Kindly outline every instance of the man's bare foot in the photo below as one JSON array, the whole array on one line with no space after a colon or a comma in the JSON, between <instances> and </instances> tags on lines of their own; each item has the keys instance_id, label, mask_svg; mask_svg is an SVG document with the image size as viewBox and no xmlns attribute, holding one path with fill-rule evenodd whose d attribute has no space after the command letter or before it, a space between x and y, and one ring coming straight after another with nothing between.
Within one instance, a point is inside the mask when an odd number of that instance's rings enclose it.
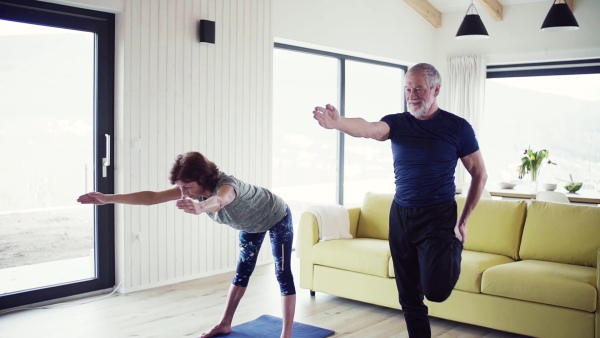
<instances>
[{"instance_id":1,"label":"man's bare foot","mask_svg":"<svg viewBox=\"0 0 600 338\"><path fill-rule=\"evenodd\" d=\"M218 324L214 326L207 332L202 333L199 337L202 338L206 338L213 337L219 334L227 334L231 332L232 330L231 325L222 324Z\"/></svg>"}]
</instances>

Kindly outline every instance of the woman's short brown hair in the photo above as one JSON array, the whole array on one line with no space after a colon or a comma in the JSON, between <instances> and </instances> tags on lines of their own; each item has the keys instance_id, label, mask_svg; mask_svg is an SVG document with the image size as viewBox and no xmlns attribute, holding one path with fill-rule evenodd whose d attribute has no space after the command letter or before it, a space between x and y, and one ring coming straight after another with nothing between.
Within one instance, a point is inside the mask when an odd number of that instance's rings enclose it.
<instances>
[{"instance_id":1,"label":"woman's short brown hair","mask_svg":"<svg viewBox=\"0 0 600 338\"><path fill-rule=\"evenodd\" d=\"M195 182L206 189L213 190L216 186L220 171L215 163L209 160L202 154L198 152L189 152L182 155L178 155L174 163L170 172L170 180L171 184L175 184L175 182L179 180L185 183Z\"/></svg>"}]
</instances>

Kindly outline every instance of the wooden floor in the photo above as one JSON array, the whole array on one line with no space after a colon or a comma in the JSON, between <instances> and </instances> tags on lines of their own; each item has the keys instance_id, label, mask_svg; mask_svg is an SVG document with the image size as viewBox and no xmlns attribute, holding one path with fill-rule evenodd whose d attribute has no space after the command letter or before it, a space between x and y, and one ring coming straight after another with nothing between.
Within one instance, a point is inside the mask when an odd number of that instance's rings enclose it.
<instances>
[{"instance_id":1,"label":"wooden floor","mask_svg":"<svg viewBox=\"0 0 600 338\"><path fill-rule=\"evenodd\" d=\"M221 314L232 274L226 274L124 295L117 294L103 298L99 296L75 300L46 309L33 309L0 314L0 338L52 337L69 338L96 337L109 338L132 337L195 337L218 321ZM408 337L402 311L362 303L319 293L311 297L308 290L298 288L296 316L295 321L335 330L335 337L375 337L379 338ZM273 272L273 265L258 266L234 319L234 325L254 319L263 314L281 317L279 291ZM432 318L432 337L525 337L470 325ZM296 283L298 280L297 264L294 264Z\"/></svg>"}]
</instances>

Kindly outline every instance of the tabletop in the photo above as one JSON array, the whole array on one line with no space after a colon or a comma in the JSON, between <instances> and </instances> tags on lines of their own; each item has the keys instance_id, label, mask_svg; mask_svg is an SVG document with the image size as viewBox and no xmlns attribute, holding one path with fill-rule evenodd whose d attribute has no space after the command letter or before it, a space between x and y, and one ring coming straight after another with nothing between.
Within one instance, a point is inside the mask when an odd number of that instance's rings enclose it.
<instances>
[{"instance_id":1,"label":"tabletop","mask_svg":"<svg viewBox=\"0 0 600 338\"><path fill-rule=\"evenodd\" d=\"M527 199L535 199L536 194L530 191L529 186L522 185L518 185L511 189L503 189L496 185L485 186L492 196L504 198ZM576 203L591 204L596 205L600 204L600 192L596 189L581 189L574 193L569 193L564 188L560 187L554 191L565 193L571 203ZM464 191L468 188L457 189L457 193Z\"/></svg>"}]
</instances>

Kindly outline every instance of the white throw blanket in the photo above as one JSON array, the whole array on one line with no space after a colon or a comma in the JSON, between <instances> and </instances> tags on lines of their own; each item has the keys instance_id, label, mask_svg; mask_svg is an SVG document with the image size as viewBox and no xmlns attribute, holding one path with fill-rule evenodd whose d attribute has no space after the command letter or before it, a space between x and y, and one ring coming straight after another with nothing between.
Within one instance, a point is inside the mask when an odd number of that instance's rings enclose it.
<instances>
[{"instance_id":1,"label":"white throw blanket","mask_svg":"<svg viewBox=\"0 0 600 338\"><path fill-rule=\"evenodd\" d=\"M306 211L313 213L317 218L319 230L319 240L323 241L339 239L348 239L353 237L350 233L350 224L348 210L342 206L337 204L328 204L326 205L314 205L308 208Z\"/></svg>"}]
</instances>

